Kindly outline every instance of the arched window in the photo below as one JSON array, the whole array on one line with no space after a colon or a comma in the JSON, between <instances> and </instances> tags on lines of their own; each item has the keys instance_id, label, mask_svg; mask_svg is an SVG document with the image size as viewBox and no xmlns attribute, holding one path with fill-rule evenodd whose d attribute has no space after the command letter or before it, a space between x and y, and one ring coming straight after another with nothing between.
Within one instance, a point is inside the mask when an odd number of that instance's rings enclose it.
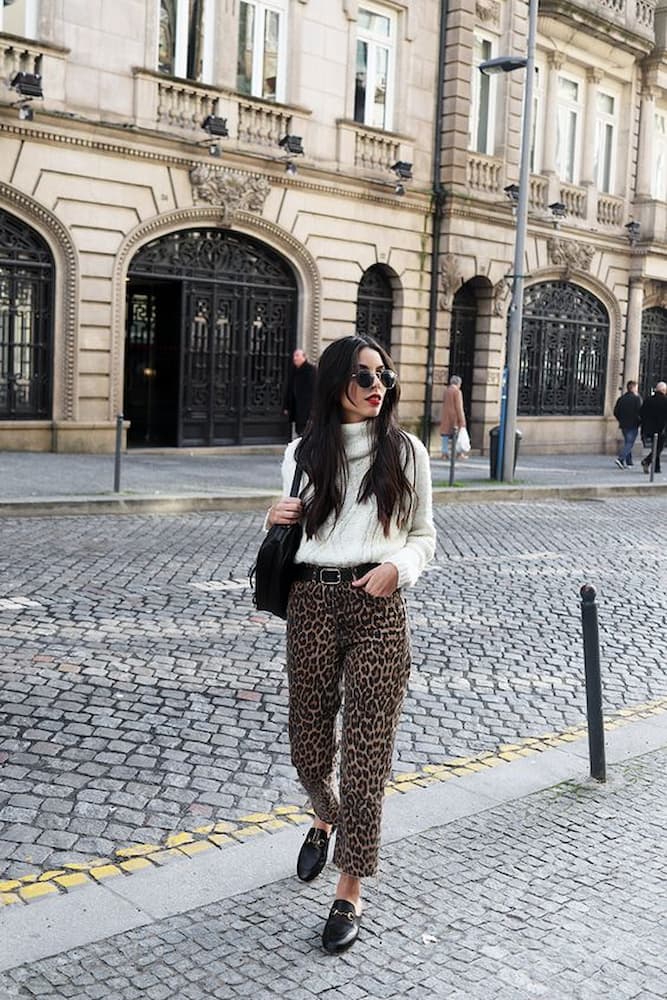
<instances>
[{"instance_id":1,"label":"arched window","mask_svg":"<svg viewBox=\"0 0 667 1000\"><path fill-rule=\"evenodd\" d=\"M51 413L53 290L54 262L46 243L32 228L0 209L0 419L50 419Z\"/></svg>"},{"instance_id":2,"label":"arched window","mask_svg":"<svg viewBox=\"0 0 667 1000\"><path fill-rule=\"evenodd\" d=\"M518 413L525 415L595 415L603 413L605 392L609 331L609 316L603 304L590 292L568 282L546 282L529 287L525 293L518 395Z\"/></svg>"},{"instance_id":3,"label":"arched window","mask_svg":"<svg viewBox=\"0 0 667 1000\"><path fill-rule=\"evenodd\" d=\"M646 398L655 387L657 382L667 380L667 309L657 307L644 310L642 318L640 356L639 389L642 396Z\"/></svg>"},{"instance_id":4,"label":"arched window","mask_svg":"<svg viewBox=\"0 0 667 1000\"><path fill-rule=\"evenodd\" d=\"M391 353L391 342L393 311L393 291L390 278L382 265L374 265L365 272L359 284L357 306L356 332L361 335L370 336L384 347L387 352Z\"/></svg>"}]
</instances>

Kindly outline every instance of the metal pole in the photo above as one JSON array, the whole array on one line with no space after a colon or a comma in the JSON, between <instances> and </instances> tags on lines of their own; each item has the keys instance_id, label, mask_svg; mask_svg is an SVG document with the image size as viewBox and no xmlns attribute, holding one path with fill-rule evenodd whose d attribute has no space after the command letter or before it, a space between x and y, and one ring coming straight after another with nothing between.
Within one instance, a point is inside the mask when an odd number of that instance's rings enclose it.
<instances>
[{"instance_id":1,"label":"metal pole","mask_svg":"<svg viewBox=\"0 0 667 1000\"><path fill-rule=\"evenodd\" d=\"M458 439L459 429L457 426L453 427L453 432L450 438L450 457L449 480L449 486L452 487L454 482L455 474L456 448Z\"/></svg>"},{"instance_id":2,"label":"metal pole","mask_svg":"<svg viewBox=\"0 0 667 1000\"><path fill-rule=\"evenodd\" d=\"M123 427L123 415L118 413L116 420L115 456L114 473L114 492L120 492L121 464L121 454Z\"/></svg>"},{"instance_id":3,"label":"metal pole","mask_svg":"<svg viewBox=\"0 0 667 1000\"><path fill-rule=\"evenodd\" d=\"M518 382L522 326L525 248L528 217L531 142L532 130L536 35L538 7L538 0L529 0L527 45L520 161L519 193L517 207L515 244L508 332L506 362L508 376L507 381L507 403L504 427L501 431L503 438L503 456L502 481L513 482L515 451L515 441L518 395Z\"/></svg>"},{"instance_id":4,"label":"metal pole","mask_svg":"<svg viewBox=\"0 0 667 1000\"><path fill-rule=\"evenodd\" d=\"M439 285L439 262L441 234L445 200L445 190L442 184L441 173L443 145L442 132L445 74L447 67L445 57L447 32L448 0L441 0L440 9L440 28L438 54L438 73L434 123L433 192L431 266L429 301L429 319L424 410L422 422L422 440L426 447L430 448L433 398L433 386L437 330Z\"/></svg>"},{"instance_id":5,"label":"metal pole","mask_svg":"<svg viewBox=\"0 0 667 1000\"><path fill-rule=\"evenodd\" d=\"M590 768L591 777L601 782L606 782L606 772L600 660L599 635L595 587L585 584L580 591L583 634L586 690Z\"/></svg>"},{"instance_id":6,"label":"metal pole","mask_svg":"<svg viewBox=\"0 0 667 1000\"><path fill-rule=\"evenodd\" d=\"M657 463L658 441L658 433L654 432L652 439L651 461L649 481L652 483L654 480L656 461Z\"/></svg>"}]
</instances>

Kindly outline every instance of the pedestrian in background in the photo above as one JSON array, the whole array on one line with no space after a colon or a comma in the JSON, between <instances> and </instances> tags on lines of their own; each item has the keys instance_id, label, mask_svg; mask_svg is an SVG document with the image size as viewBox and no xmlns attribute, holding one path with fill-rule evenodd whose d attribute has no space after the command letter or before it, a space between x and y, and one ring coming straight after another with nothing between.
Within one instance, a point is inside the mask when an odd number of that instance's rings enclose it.
<instances>
[{"instance_id":1,"label":"pedestrian in background","mask_svg":"<svg viewBox=\"0 0 667 1000\"><path fill-rule=\"evenodd\" d=\"M657 434L656 462L654 472L661 473L660 459L665 439L665 429L667 425L667 383L660 381L656 386L653 394L643 402L640 413L642 439L645 447L649 449L649 454L644 457L641 463L644 472L648 474L652 460L653 438Z\"/></svg>"},{"instance_id":2,"label":"pedestrian in background","mask_svg":"<svg viewBox=\"0 0 667 1000\"><path fill-rule=\"evenodd\" d=\"M283 412L289 417L290 423L294 423L297 436L303 433L311 411L316 371L315 366L309 362L303 349L297 348L293 352L283 400Z\"/></svg>"},{"instance_id":3,"label":"pedestrian in background","mask_svg":"<svg viewBox=\"0 0 667 1000\"><path fill-rule=\"evenodd\" d=\"M642 399L638 392L638 386L636 381L630 380L627 384L625 393L620 396L615 405L613 413L618 423L623 436L623 443L614 464L621 468L633 466L632 451L638 434L640 423L640 412L642 405Z\"/></svg>"},{"instance_id":4,"label":"pedestrian in background","mask_svg":"<svg viewBox=\"0 0 667 1000\"><path fill-rule=\"evenodd\" d=\"M453 435L455 427L459 430L466 428L466 423L461 386L462 380L458 375L452 375L443 395L440 426L441 442L441 459L449 459L450 439ZM467 458L466 451L457 445L457 456Z\"/></svg>"},{"instance_id":5,"label":"pedestrian in background","mask_svg":"<svg viewBox=\"0 0 667 1000\"><path fill-rule=\"evenodd\" d=\"M285 496L270 507L268 524L303 522L303 535L296 557L296 579L291 588L287 610L287 667L289 687L289 728L292 760L316 815L297 859L297 876L308 883L325 868L330 836L336 828L334 862L340 872L334 901L322 934L322 946L329 954L342 952L357 940L361 915L361 880L376 873L384 787L390 772L395 735L410 670L410 640L402 587L414 584L435 550L429 456L421 441L400 429L395 415L400 391L389 355L369 337L347 336L328 345L319 362L312 417L303 437L287 446L282 469L283 489L288 494L298 460L305 482L299 498ZM335 784L336 722L344 691L339 788Z\"/></svg>"}]
</instances>

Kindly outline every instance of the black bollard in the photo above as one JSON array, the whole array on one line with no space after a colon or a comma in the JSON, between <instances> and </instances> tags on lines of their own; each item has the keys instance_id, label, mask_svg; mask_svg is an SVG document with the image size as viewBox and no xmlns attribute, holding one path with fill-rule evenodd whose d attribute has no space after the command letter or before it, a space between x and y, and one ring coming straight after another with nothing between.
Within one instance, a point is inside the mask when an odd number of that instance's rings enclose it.
<instances>
[{"instance_id":1,"label":"black bollard","mask_svg":"<svg viewBox=\"0 0 667 1000\"><path fill-rule=\"evenodd\" d=\"M123 414L118 414L116 420L115 460L114 471L114 492L120 492L121 464L121 454L123 423Z\"/></svg>"},{"instance_id":2,"label":"black bollard","mask_svg":"<svg viewBox=\"0 0 667 1000\"><path fill-rule=\"evenodd\" d=\"M454 427L452 435L450 437L450 455L449 478L449 487L453 486L455 475L456 449L459 431L459 427Z\"/></svg>"},{"instance_id":3,"label":"black bollard","mask_svg":"<svg viewBox=\"0 0 667 1000\"><path fill-rule=\"evenodd\" d=\"M658 434L654 433L652 437L652 443L649 481L652 483L654 481L655 469L657 461L658 438Z\"/></svg>"},{"instance_id":4,"label":"black bollard","mask_svg":"<svg viewBox=\"0 0 667 1000\"><path fill-rule=\"evenodd\" d=\"M606 782L606 769L603 720L599 636L595 587L585 584L580 590L583 633L588 732L590 771L592 777L601 782Z\"/></svg>"}]
</instances>

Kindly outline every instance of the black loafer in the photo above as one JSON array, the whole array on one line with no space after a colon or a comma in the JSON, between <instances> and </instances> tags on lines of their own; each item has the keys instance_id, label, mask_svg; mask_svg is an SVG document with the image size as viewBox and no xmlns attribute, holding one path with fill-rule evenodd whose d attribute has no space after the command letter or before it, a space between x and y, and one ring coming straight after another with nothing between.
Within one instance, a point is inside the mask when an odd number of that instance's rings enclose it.
<instances>
[{"instance_id":1,"label":"black loafer","mask_svg":"<svg viewBox=\"0 0 667 1000\"><path fill-rule=\"evenodd\" d=\"M336 899L333 904L322 934L322 945L325 951L331 954L339 954L347 949L357 940L361 919L357 914L354 904L346 900Z\"/></svg>"},{"instance_id":2,"label":"black loafer","mask_svg":"<svg viewBox=\"0 0 667 1000\"><path fill-rule=\"evenodd\" d=\"M305 882L309 882L318 876L326 865L330 836L326 831L312 827L309 831L299 853L297 861L297 874L299 879Z\"/></svg>"}]
</instances>

